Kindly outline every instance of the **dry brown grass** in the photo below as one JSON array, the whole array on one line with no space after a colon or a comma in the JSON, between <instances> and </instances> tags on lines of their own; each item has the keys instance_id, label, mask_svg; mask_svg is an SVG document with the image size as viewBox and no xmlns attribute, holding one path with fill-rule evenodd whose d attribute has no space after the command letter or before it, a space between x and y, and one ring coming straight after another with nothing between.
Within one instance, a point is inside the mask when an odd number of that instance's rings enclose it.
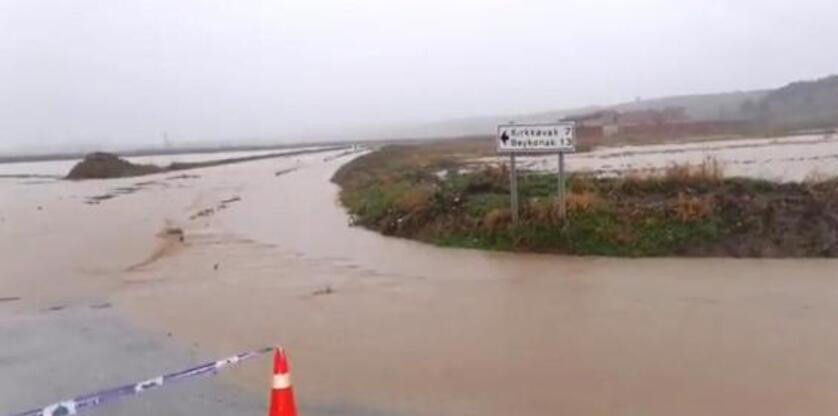
<instances>
[{"instance_id":1,"label":"dry brown grass","mask_svg":"<svg viewBox=\"0 0 838 416\"><path fill-rule=\"evenodd\" d=\"M591 191L597 189L596 180L596 174L588 172L575 172L572 176L568 183L569 192L575 192L579 193Z\"/></svg>"},{"instance_id":2,"label":"dry brown grass","mask_svg":"<svg viewBox=\"0 0 838 416\"><path fill-rule=\"evenodd\" d=\"M597 193L590 191L584 191L580 192L572 192L567 195L566 204L567 202L567 208L569 212L589 212L598 210L604 207L606 203L604 199Z\"/></svg>"},{"instance_id":3,"label":"dry brown grass","mask_svg":"<svg viewBox=\"0 0 838 416\"><path fill-rule=\"evenodd\" d=\"M634 169L636 170L631 170L624 174L621 179L622 182L631 184L634 183L641 183L648 182L652 180L657 180L661 178L661 173L653 170L645 169Z\"/></svg>"},{"instance_id":4,"label":"dry brown grass","mask_svg":"<svg viewBox=\"0 0 838 416\"><path fill-rule=\"evenodd\" d=\"M809 172L804 178L803 183L808 186L811 187L817 184L826 182L831 179L831 176L816 168Z\"/></svg>"},{"instance_id":5,"label":"dry brown grass","mask_svg":"<svg viewBox=\"0 0 838 416\"><path fill-rule=\"evenodd\" d=\"M711 183L720 183L724 177L724 170L722 165L716 158L707 158L701 163L696 165L686 164L674 164L664 170L664 179L671 182L682 184Z\"/></svg>"},{"instance_id":6,"label":"dry brown grass","mask_svg":"<svg viewBox=\"0 0 838 416\"><path fill-rule=\"evenodd\" d=\"M527 203L523 216L529 220L541 223L549 224L555 222L557 218L557 212L555 204L552 200L545 198L533 198Z\"/></svg>"},{"instance_id":7,"label":"dry brown grass","mask_svg":"<svg viewBox=\"0 0 838 416\"><path fill-rule=\"evenodd\" d=\"M705 185L719 185L724 179L724 172L723 165L715 159L709 158L698 164L673 164L663 170L647 169L640 169L629 171L620 178L622 189L644 189L651 185L663 185L679 187L691 187Z\"/></svg>"},{"instance_id":8,"label":"dry brown grass","mask_svg":"<svg viewBox=\"0 0 838 416\"><path fill-rule=\"evenodd\" d=\"M507 226L512 221L510 210L497 208L490 211L484 216L482 223L484 228L490 231L497 231Z\"/></svg>"},{"instance_id":9,"label":"dry brown grass","mask_svg":"<svg viewBox=\"0 0 838 416\"><path fill-rule=\"evenodd\" d=\"M552 197L546 198L540 197L530 199L527 203L523 212L523 216L526 220L534 223L547 224L559 224L563 222L560 204L558 200ZM567 213L580 213L593 212L601 209L605 207L607 203L603 197L593 191L583 191L579 192L572 192L567 195L566 201Z\"/></svg>"},{"instance_id":10,"label":"dry brown grass","mask_svg":"<svg viewBox=\"0 0 838 416\"><path fill-rule=\"evenodd\" d=\"M435 191L429 187L416 187L406 192L395 201L396 208L403 212L413 213L427 209L430 205Z\"/></svg>"},{"instance_id":11,"label":"dry brown grass","mask_svg":"<svg viewBox=\"0 0 838 416\"><path fill-rule=\"evenodd\" d=\"M486 173L493 182L500 183L509 180L509 167L504 163L497 167L489 167L486 169Z\"/></svg>"},{"instance_id":12,"label":"dry brown grass","mask_svg":"<svg viewBox=\"0 0 838 416\"><path fill-rule=\"evenodd\" d=\"M682 222L692 222L709 218L715 212L715 203L712 195L696 196L689 196L681 192L673 204L671 208L672 213L675 218Z\"/></svg>"}]
</instances>

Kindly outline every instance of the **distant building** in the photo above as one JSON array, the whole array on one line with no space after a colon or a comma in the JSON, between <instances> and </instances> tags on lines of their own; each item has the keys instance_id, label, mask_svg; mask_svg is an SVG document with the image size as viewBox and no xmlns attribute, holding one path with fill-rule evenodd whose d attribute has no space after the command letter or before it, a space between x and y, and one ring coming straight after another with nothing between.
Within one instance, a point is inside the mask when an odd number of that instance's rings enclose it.
<instances>
[{"instance_id":1,"label":"distant building","mask_svg":"<svg viewBox=\"0 0 838 416\"><path fill-rule=\"evenodd\" d=\"M620 114L616 111L612 110L605 110L592 113L566 117L562 120L575 122L577 126L601 126L617 124L618 118Z\"/></svg>"},{"instance_id":2,"label":"distant building","mask_svg":"<svg viewBox=\"0 0 838 416\"><path fill-rule=\"evenodd\" d=\"M748 124L742 121L727 121L719 120L697 121L690 120L684 107L669 107L661 109L634 110L622 112L614 110L604 110L566 117L561 120L575 123L580 137L592 139L600 139L618 135L639 136L670 136L711 135L740 130Z\"/></svg>"},{"instance_id":3,"label":"distant building","mask_svg":"<svg viewBox=\"0 0 838 416\"><path fill-rule=\"evenodd\" d=\"M562 121L574 122L581 135L587 137L609 137L619 133L618 119L620 114L616 111L612 110L604 110L592 113L574 116L564 117Z\"/></svg>"}]
</instances>

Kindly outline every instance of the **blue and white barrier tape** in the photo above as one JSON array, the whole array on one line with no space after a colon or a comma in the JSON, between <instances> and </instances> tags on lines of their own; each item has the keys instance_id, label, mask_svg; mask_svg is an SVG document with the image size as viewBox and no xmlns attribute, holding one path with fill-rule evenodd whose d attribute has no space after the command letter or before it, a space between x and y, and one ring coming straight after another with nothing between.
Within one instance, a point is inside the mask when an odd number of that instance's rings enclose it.
<instances>
[{"instance_id":1,"label":"blue and white barrier tape","mask_svg":"<svg viewBox=\"0 0 838 416\"><path fill-rule=\"evenodd\" d=\"M236 364L254 357L274 351L274 346L254 351L240 354L217 361L208 363L181 371L160 376L143 381L114 388L91 394L81 396L56 403L37 409L15 414L10 416L61 416L74 415L83 410L105 404L120 398L137 395L170 383L204 375L212 375L224 368Z\"/></svg>"}]
</instances>

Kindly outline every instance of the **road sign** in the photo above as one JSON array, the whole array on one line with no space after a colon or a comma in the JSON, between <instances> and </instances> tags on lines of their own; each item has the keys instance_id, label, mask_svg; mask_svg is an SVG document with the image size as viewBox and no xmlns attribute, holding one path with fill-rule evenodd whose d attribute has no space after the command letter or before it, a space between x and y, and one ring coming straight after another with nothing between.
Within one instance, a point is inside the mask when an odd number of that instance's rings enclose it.
<instances>
[{"instance_id":1,"label":"road sign","mask_svg":"<svg viewBox=\"0 0 838 416\"><path fill-rule=\"evenodd\" d=\"M573 123L557 122L558 123L532 124L508 124L498 126L497 141L497 149L499 153L510 154L534 154L575 152L575 129Z\"/></svg>"},{"instance_id":2,"label":"road sign","mask_svg":"<svg viewBox=\"0 0 838 416\"><path fill-rule=\"evenodd\" d=\"M510 205L513 223L517 225L519 218L517 179L516 155L558 154L558 188L559 214L562 219L566 219L565 159L563 154L575 151L575 128L573 123L563 122L535 124L508 124L498 126L497 145L498 152L510 156Z\"/></svg>"}]
</instances>

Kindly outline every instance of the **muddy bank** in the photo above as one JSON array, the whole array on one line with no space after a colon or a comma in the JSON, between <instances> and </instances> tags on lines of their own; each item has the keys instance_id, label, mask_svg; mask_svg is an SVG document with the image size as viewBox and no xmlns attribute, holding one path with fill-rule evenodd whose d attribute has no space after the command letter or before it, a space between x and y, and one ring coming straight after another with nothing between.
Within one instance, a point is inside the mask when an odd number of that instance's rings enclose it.
<instances>
[{"instance_id":1,"label":"muddy bank","mask_svg":"<svg viewBox=\"0 0 838 416\"><path fill-rule=\"evenodd\" d=\"M632 256L838 257L838 180L811 181L804 183L777 183L754 179L725 177L722 166L711 160L698 165L674 165L654 174L604 178L589 174L574 174L568 181L568 217L559 218L555 175L527 172L519 180L521 223L513 224L509 208L508 171L503 167L472 171L460 169L460 162L427 146L391 146L357 159L340 169L333 179L342 186L341 198L356 224L386 234L449 246L502 250L546 252L585 255Z\"/></svg>"}]
</instances>

